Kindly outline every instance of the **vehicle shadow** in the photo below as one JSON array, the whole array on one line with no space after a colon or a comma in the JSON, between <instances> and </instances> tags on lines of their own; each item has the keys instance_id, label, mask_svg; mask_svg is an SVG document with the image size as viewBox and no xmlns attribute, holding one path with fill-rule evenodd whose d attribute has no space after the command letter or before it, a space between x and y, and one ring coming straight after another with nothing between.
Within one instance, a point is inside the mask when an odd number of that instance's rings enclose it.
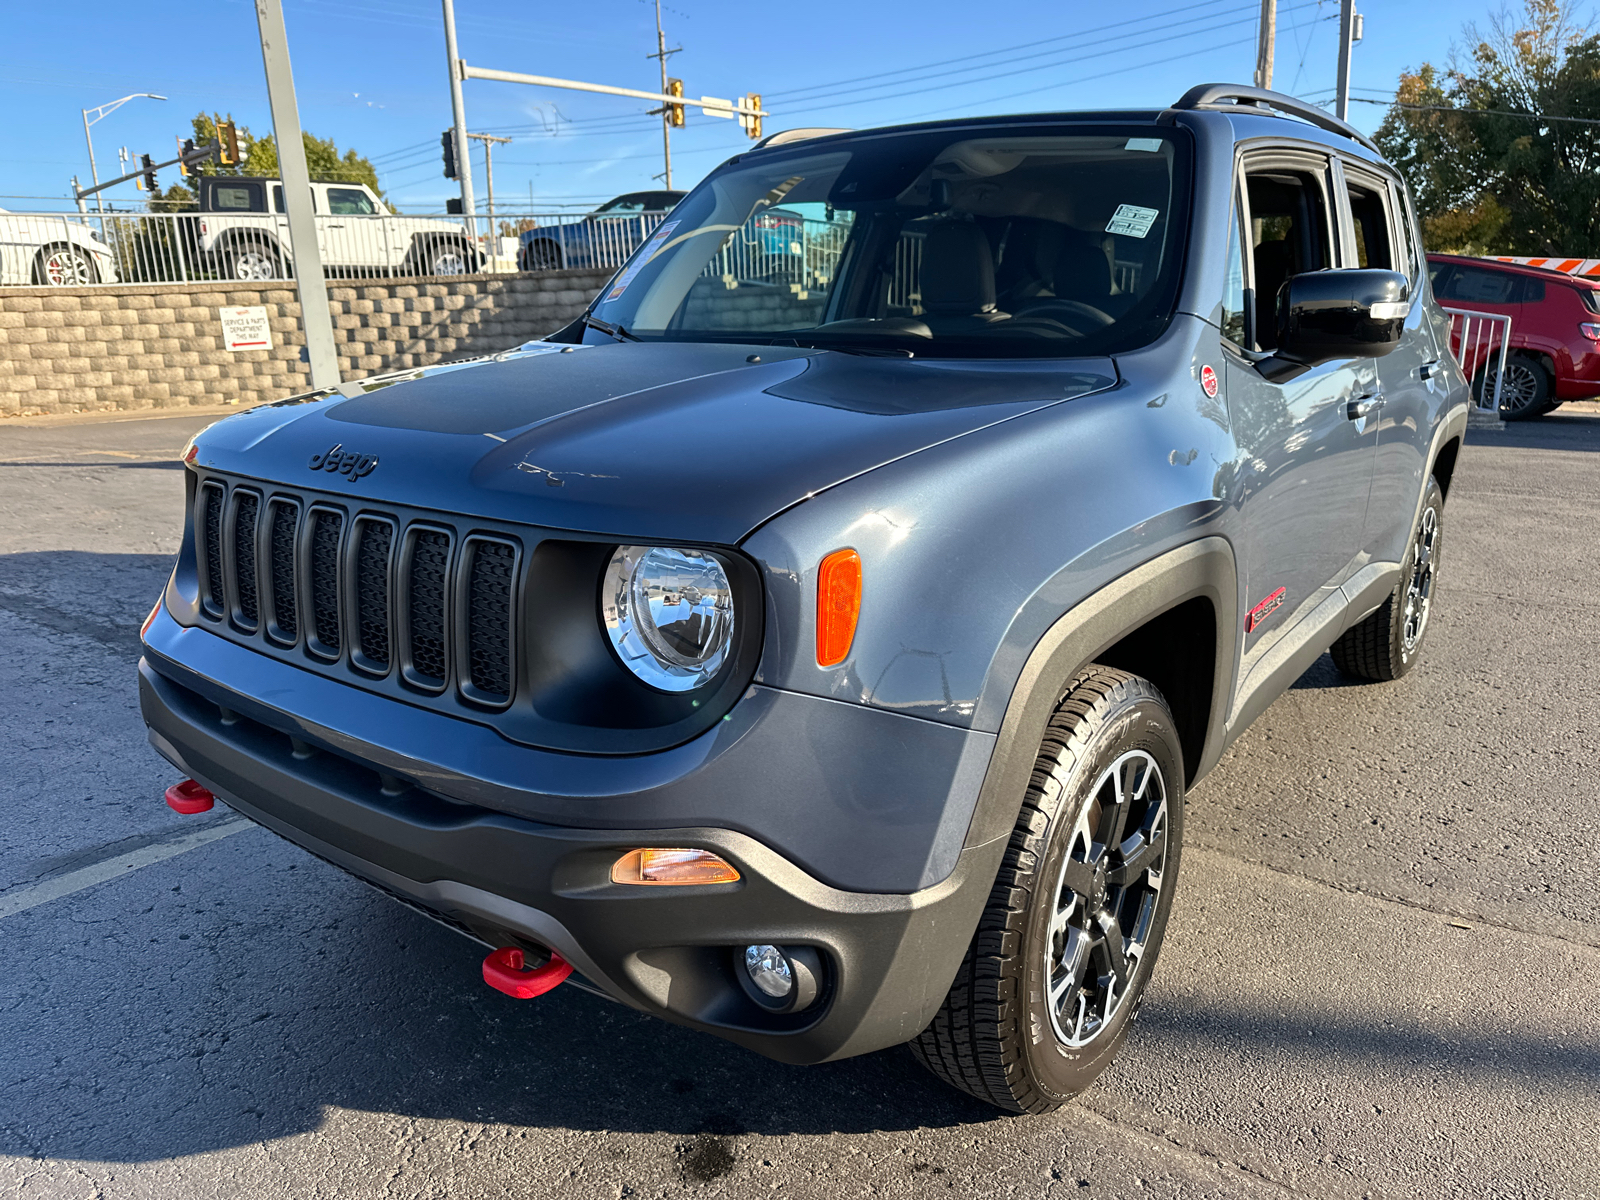
<instances>
[{"instance_id":1,"label":"vehicle shadow","mask_svg":"<svg viewBox=\"0 0 1600 1200\"><path fill-rule=\"evenodd\" d=\"M1544 416L1530 421L1506 422L1502 431L1486 433L1468 432L1467 439L1468 447L1535 449L1566 451L1600 451L1600 414L1565 412L1559 408Z\"/></svg>"}]
</instances>

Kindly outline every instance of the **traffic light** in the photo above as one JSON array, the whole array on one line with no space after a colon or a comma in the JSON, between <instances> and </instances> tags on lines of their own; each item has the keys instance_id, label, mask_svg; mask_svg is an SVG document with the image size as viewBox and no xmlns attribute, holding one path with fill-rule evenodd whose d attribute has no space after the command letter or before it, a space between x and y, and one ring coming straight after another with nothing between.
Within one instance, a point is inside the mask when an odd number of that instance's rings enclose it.
<instances>
[{"instance_id":1,"label":"traffic light","mask_svg":"<svg viewBox=\"0 0 1600 1200\"><path fill-rule=\"evenodd\" d=\"M455 133L452 129L444 131L441 135L441 140L443 164L443 174L445 178L454 180L459 178L458 160L455 141Z\"/></svg>"},{"instance_id":2,"label":"traffic light","mask_svg":"<svg viewBox=\"0 0 1600 1200\"><path fill-rule=\"evenodd\" d=\"M157 192L158 186L155 166L153 160L149 154L142 154L140 163L143 174L142 188L153 195Z\"/></svg>"},{"instance_id":3,"label":"traffic light","mask_svg":"<svg viewBox=\"0 0 1600 1200\"><path fill-rule=\"evenodd\" d=\"M763 137L762 120L761 115L745 115L742 122L749 137L753 140L759 140ZM760 94L752 93L744 97L744 106L759 113L762 98Z\"/></svg>"},{"instance_id":4,"label":"traffic light","mask_svg":"<svg viewBox=\"0 0 1600 1200\"><path fill-rule=\"evenodd\" d=\"M236 165L241 161L236 125L231 121L217 123L218 142L220 147L219 162L224 165Z\"/></svg>"},{"instance_id":5,"label":"traffic light","mask_svg":"<svg viewBox=\"0 0 1600 1200\"><path fill-rule=\"evenodd\" d=\"M666 108L670 125L674 127L684 127L686 123L686 106L679 104L668 104ZM679 98L684 96L684 84L682 80L677 78L669 78L667 89L668 95Z\"/></svg>"},{"instance_id":6,"label":"traffic light","mask_svg":"<svg viewBox=\"0 0 1600 1200\"><path fill-rule=\"evenodd\" d=\"M187 178L191 173L189 165L185 160L187 156L193 153L196 149L196 144L192 138L183 140L180 149L179 164L180 174Z\"/></svg>"}]
</instances>

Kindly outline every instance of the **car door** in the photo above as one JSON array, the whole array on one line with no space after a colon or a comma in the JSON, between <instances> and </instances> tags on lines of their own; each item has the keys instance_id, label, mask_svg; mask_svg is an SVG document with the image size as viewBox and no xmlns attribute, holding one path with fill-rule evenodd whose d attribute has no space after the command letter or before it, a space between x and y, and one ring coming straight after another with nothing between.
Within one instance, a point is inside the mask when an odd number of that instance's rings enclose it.
<instances>
[{"instance_id":1,"label":"car door","mask_svg":"<svg viewBox=\"0 0 1600 1200\"><path fill-rule=\"evenodd\" d=\"M1428 317L1423 262L1402 185L1363 164L1343 162L1343 197L1350 217L1346 223L1347 252L1360 266L1397 271L1408 276L1410 309L1399 346L1377 363L1381 391L1370 419L1378 442L1363 547L1364 563L1396 563L1402 558L1414 510L1420 497L1436 410L1442 401L1442 375L1435 370L1441 353Z\"/></svg>"},{"instance_id":2,"label":"car door","mask_svg":"<svg viewBox=\"0 0 1600 1200\"><path fill-rule=\"evenodd\" d=\"M1275 644L1333 594L1355 568L1361 547L1376 441L1370 418L1358 415L1361 404L1379 391L1375 360L1369 357L1333 361L1280 383L1267 379L1256 366L1276 347L1276 319L1279 291L1292 275L1344 265L1330 160L1308 151L1275 151L1244 156L1236 199L1244 248L1238 267L1244 285L1243 318L1233 336L1245 339L1225 354L1226 402L1239 453L1240 543L1245 588L1242 678L1249 689L1248 673Z\"/></svg>"}]
</instances>

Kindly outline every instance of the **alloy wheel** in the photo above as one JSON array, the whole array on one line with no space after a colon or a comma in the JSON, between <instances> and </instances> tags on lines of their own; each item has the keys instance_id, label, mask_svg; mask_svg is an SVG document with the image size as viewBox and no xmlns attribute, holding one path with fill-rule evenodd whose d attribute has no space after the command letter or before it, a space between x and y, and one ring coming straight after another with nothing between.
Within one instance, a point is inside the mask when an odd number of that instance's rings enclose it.
<instances>
[{"instance_id":1,"label":"alloy wheel","mask_svg":"<svg viewBox=\"0 0 1600 1200\"><path fill-rule=\"evenodd\" d=\"M1168 800L1165 782L1156 761L1142 749L1120 755L1100 776L1071 828L1057 885L1044 952L1047 1007L1057 1039L1072 1049L1088 1044L1111 1024L1129 995L1152 930L1167 856Z\"/></svg>"},{"instance_id":2,"label":"alloy wheel","mask_svg":"<svg viewBox=\"0 0 1600 1200\"><path fill-rule=\"evenodd\" d=\"M1438 530L1438 512L1430 505L1425 508L1414 537L1412 552L1412 568L1405 597L1403 615L1402 644L1407 654L1413 651L1422 638L1430 612L1435 566L1435 554Z\"/></svg>"},{"instance_id":3,"label":"alloy wheel","mask_svg":"<svg viewBox=\"0 0 1600 1200\"><path fill-rule=\"evenodd\" d=\"M68 248L58 248L46 256L43 263L43 273L46 283L51 286L80 286L94 282L92 266L82 253Z\"/></svg>"},{"instance_id":4,"label":"alloy wheel","mask_svg":"<svg viewBox=\"0 0 1600 1200\"><path fill-rule=\"evenodd\" d=\"M237 252L235 257L233 274L236 279L250 281L268 281L277 278L277 265L275 259L267 252L255 247L248 247Z\"/></svg>"},{"instance_id":5,"label":"alloy wheel","mask_svg":"<svg viewBox=\"0 0 1600 1200\"><path fill-rule=\"evenodd\" d=\"M1499 406L1506 413L1519 414L1531 407L1537 400L1539 393L1539 381L1535 374L1536 368L1524 361L1514 359L1507 363L1500 389ZM1484 385L1488 397L1492 397L1498 372L1494 367L1485 372Z\"/></svg>"}]
</instances>

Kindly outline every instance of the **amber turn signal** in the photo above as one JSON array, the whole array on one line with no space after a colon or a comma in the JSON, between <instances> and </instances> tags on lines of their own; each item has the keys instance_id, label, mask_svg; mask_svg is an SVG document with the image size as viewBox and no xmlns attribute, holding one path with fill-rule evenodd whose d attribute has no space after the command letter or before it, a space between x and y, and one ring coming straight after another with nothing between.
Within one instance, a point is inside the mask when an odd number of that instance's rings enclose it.
<instances>
[{"instance_id":1,"label":"amber turn signal","mask_svg":"<svg viewBox=\"0 0 1600 1200\"><path fill-rule=\"evenodd\" d=\"M662 886L712 884L734 882L741 878L738 870L717 855L705 850L681 848L647 848L630 851L617 860L612 869L611 878L614 883Z\"/></svg>"},{"instance_id":2,"label":"amber turn signal","mask_svg":"<svg viewBox=\"0 0 1600 1200\"><path fill-rule=\"evenodd\" d=\"M849 654L860 611L862 587L862 572L860 556L854 549L840 549L823 558L819 568L816 632L816 655L819 666L828 667L841 663Z\"/></svg>"}]
</instances>

